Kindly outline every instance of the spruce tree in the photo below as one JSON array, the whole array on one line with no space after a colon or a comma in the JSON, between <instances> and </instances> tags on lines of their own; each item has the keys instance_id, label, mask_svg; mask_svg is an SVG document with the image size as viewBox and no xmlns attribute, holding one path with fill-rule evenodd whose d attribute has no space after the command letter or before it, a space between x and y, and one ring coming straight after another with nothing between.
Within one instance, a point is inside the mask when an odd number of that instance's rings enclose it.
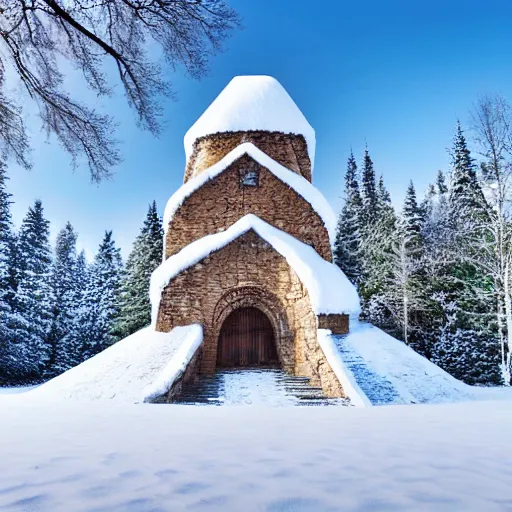
<instances>
[{"instance_id":1,"label":"spruce tree","mask_svg":"<svg viewBox=\"0 0 512 512\"><path fill-rule=\"evenodd\" d=\"M393 316L394 306L394 298L390 287L394 279L394 264L393 260L396 249L397 239L397 221L396 214L392 205L390 196L381 177L375 188L375 196L373 210L374 220L363 228L362 245L362 254L363 276L360 283L359 290L362 301L362 317L396 336L400 336L400 330Z\"/></svg>"},{"instance_id":2,"label":"spruce tree","mask_svg":"<svg viewBox=\"0 0 512 512\"><path fill-rule=\"evenodd\" d=\"M75 276L77 263L76 250L77 235L69 221L64 228L57 235L51 281L53 310L51 327L48 340L52 350L48 370L48 376L58 373L73 366L73 356L63 342L64 337L69 334L76 310L76 299L77 285Z\"/></svg>"},{"instance_id":3,"label":"spruce tree","mask_svg":"<svg viewBox=\"0 0 512 512\"><path fill-rule=\"evenodd\" d=\"M87 271L87 282L85 288L84 305L77 317L79 330L74 332L75 339L81 346L80 362L92 357L114 343L117 339L114 335L114 323L119 313L119 303L120 281L122 266L120 251L115 245L112 235L112 231L107 231L99 247L98 253Z\"/></svg>"},{"instance_id":4,"label":"spruce tree","mask_svg":"<svg viewBox=\"0 0 512 512\"><path fill-rule=\"evenodd\" d=\"M0 385L5 384L13 379L16 373L16 358L13 352L14 348L13 341L14 336L12 312L12 305L13 291L10 280L11 270L11 253L13 241L13 232L10 208L11 200L11 194L7 192L7 175L5 165L0 161Z\"/></svg>"},{"instance_id":5,"label":"spruce tree","mask_svg":"<svg viewBox=\"0 0 512 512\"><path fill-rule=\"evenodd\" d=\"M445 204L447 214L439 216L438 220L444 223L438 233L444 234L444 240L436 242L440 247L444 247L443 255L445 262L441 267L442 282L437 283L436 292L444 317L434 344L432 357L434 361L455 376L469 383L494 382L498 377L498 350L493 350L499 346L495 321L495 313L497 306L492 279L477 265L473 263L479 259L486 237L485 230L480 229L488 222L485 201L479 182L476 168L461 127L458 122L451 152L452 156L451 186L448 192L448 200ZM438 189L443 189L444 183L438 179ZM480 376L475 374L475 367L480 367Z\"/></svg>"},{"instance_id":6,"label":"spruce tree","mask_svg":"<svg viewBox=\"0 0 512 512\"><path fill-rule=\"evenodd\" d=\"M360 224L360 219L362 203L359 187L357 169L357 165L352 152L347 163L347 168L345 176L345 202L340 214L338 221L334 251L334 261L355 285L361 276L360 251L360 239L361 235Z\"/></svg>"},{"instance_id":7,"label":"spruce tree","mask_svg":"<svg viewBox=\"0 0 512 512\"><path fill-rule=\"evenodd\" d=\"M56 374L67 370L81 363L84 359L84 346L88 332L88 325L85 321L88 317L88 310L90 306L87 301L92 295L88 294L88 287L89 281L88 266L84 251L81 251L74 263L72 271L73 281L74 285L70 299L71 305L71 318L67 328L67 331L57 343L56 357L54 371Z\"/></svg>"},{"instance_id":8,"label":"spruce tree","mask_svg":"<svg viewBox=\"0 0 512 512\"><path fill-rule=\"evenodd\" d=\"M422 213L420 208L417 203L416 192L412 181L411 180L406 193L402 214L402 231L405 239L406 247L412 257L420 258L421 252L423 246L422 235Z\"/></svg>"},{"instance_id":9,"label":"spruce tree","mask_svg":"<svg viewBox=\"0 0 512 512\"><path fill-rule=\"evenodd\" d=\"M362 206L362 223L364 228L377 218L377 201L378 203L377 192L376 177L373 163L366 147L363 161L361 186Z\"/></svg>"},{"instance_id":10,"label":"spruce tree","mask_svg":"<svg viewBox=\"0 0 512 512\"><path fill-rule=\"evenodd\" d=\"M141 230L135 241L131 252L127 260L121 286L120 310L115 329L115 333L119 338L123 338L150 324L151 318L151 308L149 296L150 275L162 261L163 243L163 236L162 221L157 212L156 202L154 200L149 208Z\"/></svg>"},{"instance_id":11,"label":"spruce tree","mask_svg":"<svg viewBox=\"0 0 512 512\"><path fill-rule=\"evenodd\" d=\"M19 236L19 251L20 263L19 280L16 301L17 313L22 320L17 337L16 343L23 346L23 362L20 371L26 379L40 379L50 359L51 347L48 342L48 336L51 326L52 312L51 289L51 270L52 260L49 242L49 222L44 218L42 203L38 199L29 210L22 223Z\"/></svg>"}]
</instances>

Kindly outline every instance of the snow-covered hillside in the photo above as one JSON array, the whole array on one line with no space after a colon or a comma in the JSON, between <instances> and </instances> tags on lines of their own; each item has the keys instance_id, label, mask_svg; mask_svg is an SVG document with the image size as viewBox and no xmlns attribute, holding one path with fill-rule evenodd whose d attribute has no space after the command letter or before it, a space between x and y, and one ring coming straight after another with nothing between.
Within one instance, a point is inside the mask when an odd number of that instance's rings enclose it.
<instances>
[{"instance_id":1,"label":"snow-covered hillside","mask_svg":"<svg viewBox=\"0 0 512 512\"><path fill-rule=\"evenodd\" d=\"M345 336L332 336L345 371L351 380L357 383L357 391L362 391L373 405L417 403L440 403L472 400L486 397L485 391L462 383L403 343L370 324L351 318L350 333Z\"/></svg>"},{"instance_id":2,"label":"snow-covered hillside","mask_svg":"<svg viewBox=\"0 0 512 512\"><path fill-rule=\"evenodd\" d=\"M148 327L137 332L76 367L22 396L31 400L59 400L66 399L89 400L105 400L112 399L128 403L148 401L165 393L184 369L202 341L202 327L197 324L173 329L170 333L159 333Z\"/></svg>"},{"instance_id":3,"label":"snow-covered hillside","mask_svg":"<svg viewBox=\"0 0 512 512\"><path fill-rule=\"evenodd\" d=\"M512 442L512 409L507 402L479 402L446 405L371 407L364 409L341 407L307 408L215 407L210 408L160 405L128 405L111 402L44 404L20 403L1 403L0 444L0 511L5 512L36 511L41 512L140 511L266 511L270 512L401 511L462 511L495 512L509 510L512 505Z\"/></svg>"}]
</instances>

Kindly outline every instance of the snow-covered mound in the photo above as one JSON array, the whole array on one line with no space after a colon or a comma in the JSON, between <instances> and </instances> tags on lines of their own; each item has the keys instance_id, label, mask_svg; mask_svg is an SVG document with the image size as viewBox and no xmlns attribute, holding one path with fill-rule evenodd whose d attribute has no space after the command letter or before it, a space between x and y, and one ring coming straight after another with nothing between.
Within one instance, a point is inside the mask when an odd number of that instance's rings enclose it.
<instances>
[{"instance_id":1,"label":"snow-covered mound","mask_svg":"<svg viewBox=\"0 0 512 512\"><path fill-rule=\"evenodd\" d=\"M170 333L156 332L149 327L143 329L124 339L83 363L24 395L30 398L96 400L112 399L128 403L148 402L168 391L174 382L181 374L201 343L203 338L201 325L194 325L174 328Z\"/></svg>"},{"instance_id":2,"label":"snow-covered mound","mask_svg":"<svg viewBox=\"0 0 512 512\"><path fill-rule=\"evenodd\" d=\"M355 288L345 275L335 264L327 262L310 246L265 222L253 214L248 214L239 220L225 231L206 236L193 242L161 264L153 273L151 277L150 294L152 306L152 325L156 323L162 292L172 279L184 270L199 262L213 252L219 250L250 230L254 231L284 257L308 290L314 312L318 314L334 314L338 313L357 314L360 308L359 298Z\"/></svg>"},{"instance_id":3,"label":"snow-covered mound","mask_svg":"<svg viewBox=\"0 0 512 512\"><path fill-rule=\"evenodd\" d=\"M370 324L351 319L350 334L341 336L330 336L338 349L338 357L349 380L356 383L356 392L362 391L373 405L419 403L438 403L462 401L486 398L485 393L478 394L478 389L461 382L425 358L403 343Z\"/></svg>"},{"instance_id":4,"label":"snow-covered mound","mask_svg":"<svg viewBox=\"0 0 512 512\"><path fill-rule=\"evenodd\" d=\"M238 76L232 79L229 83L185 135L184 142L187 159L191 156L195 140L200 137L221 132L257 130L276 131L303 135L307 143L308 151L312 167L314 163L316 138L315 132L293 100L282 86L275 78L268 76Z\"/></svg>"},{"instance_id":5,"label":"snow-covered mound","mask_svg":"<svg viewBox=\"0 0 512 512\"><path fill-rule=\"evenodd\" d=\"M244 155L248 155L275 175L278 179L286 184L306 200L322 219L329 235L331 245L334 245L337 220L334 212L322 193L303 177L281 165L251 143L243 143L229 153L214 165L188 181L173 194L166 205L163 221L165 231L169 230L169 225L176 211L191 194L202 187L205 183L219 175L234 162Z\"/></svg>"}]
</instances>

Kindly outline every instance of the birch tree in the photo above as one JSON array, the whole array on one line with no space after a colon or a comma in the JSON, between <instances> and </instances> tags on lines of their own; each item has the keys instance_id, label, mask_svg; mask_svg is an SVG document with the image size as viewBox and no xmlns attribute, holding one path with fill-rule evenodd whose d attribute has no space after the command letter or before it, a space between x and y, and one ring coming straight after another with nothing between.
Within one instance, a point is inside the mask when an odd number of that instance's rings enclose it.
<instances>
[{"instance_id":1,"label":"birch tree","mask_svg":"<svg viewBox=\"0 0 512 512\"><path fill-rule=\"evenodd\" d=\"M512 242L511 216L512 184L512 111L507 101L502 96L484 96L479 99L472 112L472 125L479 154L482 158L480 170L480 176L485 198L486 218L478 227L478 247L470 257L471 262L480 267L493 281L497 297L496 314L498 324L501 352L502 377L505 384L511 385L512 363L512 313L511 290Z\"/></svg>"}]
</instances>

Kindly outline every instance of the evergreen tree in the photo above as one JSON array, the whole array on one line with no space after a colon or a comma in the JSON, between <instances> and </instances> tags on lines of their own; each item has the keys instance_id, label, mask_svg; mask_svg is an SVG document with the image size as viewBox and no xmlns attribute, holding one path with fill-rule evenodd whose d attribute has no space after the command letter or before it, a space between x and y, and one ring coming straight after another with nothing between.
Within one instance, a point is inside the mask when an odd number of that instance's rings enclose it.
<instances>
[{"instance_id":1,"label":"evergreen tree","mask_svg":"<svg viewBox=\"0 0 512 512\"><path fill-rule=\"evenodd\" d=\"M433 242L436 246L433 253L437 258L438 276L432 279L431 288L442 313L442 320L437 322L431 359L453 375L469 383L496 382L499 373L498 350L492 349L498 347L496 322L494 317L497 306L492 280L474 262L478 260L485 234L481 227L488 223L484 197L479 182L476 168L461 127L458 122L451 152L452 156L451 188L447 190L442 173L438 177L438 190L445 203L440 206ZM477 367L481 368L479 377L474 371Z\"/></svg>"},{"instance_id":2,"label":"evergreen tree","mask_svg":"<svg viewBox=\"0 0 512 512\"><path fill-rule=\"evenodd\" d=\"M364 228L377 218L377 204L378 200L377 196L376 179L373 162L372 161L367 148L366 147L363 163L361 187L362 191L361 195L362 197L362 212L361 217Z\"/></svg>"},{"instance_id":3,"label":"evergreen tree","mask_svg":"<svg viewBox=\"0 0 512 512\"><path fill-rule=\"evenodd\" d=\"M4 164L0 161L0 384L4 383L13 378L16 372L16 362L13 343L13 339L14 335L12 321L12 302L13 292L10 279L11 271L11 250L13 242L13 234L10 207L12 195L7 192L6 182L8 178Z\"/></svg>"},{"instance_id":4,"label":"evergreen tree","mask_svg":"<svg viewBox=\"0 0 512 512\"><path fill-rule=\"evenodd\" d=\"M95 355L114 343L117 339L113 334L115 320L119 313L119 302L120 280L122 268L122 262L119 249L115 247L111 231L107 231L100 246L94 261L89 267L86 276L87 283L85 287L84 304L77 316L77 329L73 331L74 343L80 346L81 353L79 358L81 362Z\"/></svg>"},{"instance_id":5,"label":"evergreen tree","mask_svg":"<svg viewBox=\"0 0 512 512\"><path fill-rule=\"evenodd\" d=\"M67 327L67 331L57 343L56 357L54 373L60 373L81 363L84 358L84 346L88 332L89 324L84 322L88 318L88 311L91 305L87 303L88 298L93 296L88 291L89 280L88 267L84 251L81 251L74 263L72 271L74 286L72 290L71 301L71 316L70 321Z\"/></svg>"},{"instance_id":6,"label":"evergreen tree","mask_svg":"<svg viewBox=\"0 0 512 512\"><path fill-rule=\"evenodd\" d=\"M163 243L163 234L162 221L157 212L156 204L154 200L148 210L146 218L140 232L135 241L131 252L127 260L121 286L120 312L116 324L115 333L119 338L123 338L150 324L151 318L151 308L149 296L150 275L162 261Z\"/></svg>"},{"instance_id":7,"label":"evergreen tree","mask_svg":"<svg viewBox=\"0 0 512 512\"><path fill-rule=\"evenodd\" d=\"M51 349L51 355L48 367L48 375L52 375L73 366L73 355L68 348L62 342L65 336L69 334L76 310L77 291L76 274L77 259L76 254L76 247L77 235L69 221L57 235L51 283L53 308L52 323L48 339Z\"/></svg>"},{"instance_id":8,"label":"evergreen tree","mask_svg":"<svg viewBox=\"0 0 512 512\"><path fill-rule=\"evenodd\" d=\"M362 203L359 187L356 162L352 152L347 163L347 170L345 176L345 202L340 214L338 221L334 253L334 261L355 285L361 276L360 253L360 219Z\"/></svg>"},{"instance_id":9,"label":"evergreen tree","mask_svg":"<svg viewBox=\"0 0 512 512\"><path fill-rule=\"evenodd\" d=\"M417 203L415 188L411 180L407 190L402 213L402 230L405 241L406 247L412 257L418 258L421 257L421 251L423 246L422 233L422 223L423 219L421 210Z\"/></svg>"},{"instance_id":10,"label":"evergreen tree","mask_svg":"<svg viewBox=\"0 0 512 512\"><path fill-rule=\"evenodd\" d=\"M52 260L49 242L49 222L44 218L42 203L38 199L29 210L22 223L19 236L19 252L20 260L19 281L16 299L17 316L20 320L16 342L23 347L23 353L20 373L27 379L39 379L50 360L51 348L47 341L51 323L52 312L51 293L51 268Z\"/></svg>"},{"instance_id":11,"label":"evergreen tree","mask_svg":"<svg viewBox=\"0 0 512 512\"><path fill-rule=\"evenodd\" d=\"M452 151L452 184L450 192L450 204L452 219L457 230L464 234L464 232L472 231L471 227L466 224L473 222L476 215L481 215L484 210L483 206L484 200L481 188L479 184L476 170L476 166L467 145L467 143L459 121L458 121Z\"/></svg>"},{"instance_id":12,"label":"evergreen tree","mask_svg":"<svg viewBox=\"0 0 512 512\"><path fill-rule=\"evenodd\" d=\"M397 233L397 218L388 192L381 177L375 188L375 196L373 210L374 220L363 228L363 233L361 242L363 274L359 288L360 295L362 300L362 316L369 321L396 336L400 336L400 330L396 320L393 315L395 298L390 287L394 280L394 258L398 242Z\"/></svg>"}]
</instances>

